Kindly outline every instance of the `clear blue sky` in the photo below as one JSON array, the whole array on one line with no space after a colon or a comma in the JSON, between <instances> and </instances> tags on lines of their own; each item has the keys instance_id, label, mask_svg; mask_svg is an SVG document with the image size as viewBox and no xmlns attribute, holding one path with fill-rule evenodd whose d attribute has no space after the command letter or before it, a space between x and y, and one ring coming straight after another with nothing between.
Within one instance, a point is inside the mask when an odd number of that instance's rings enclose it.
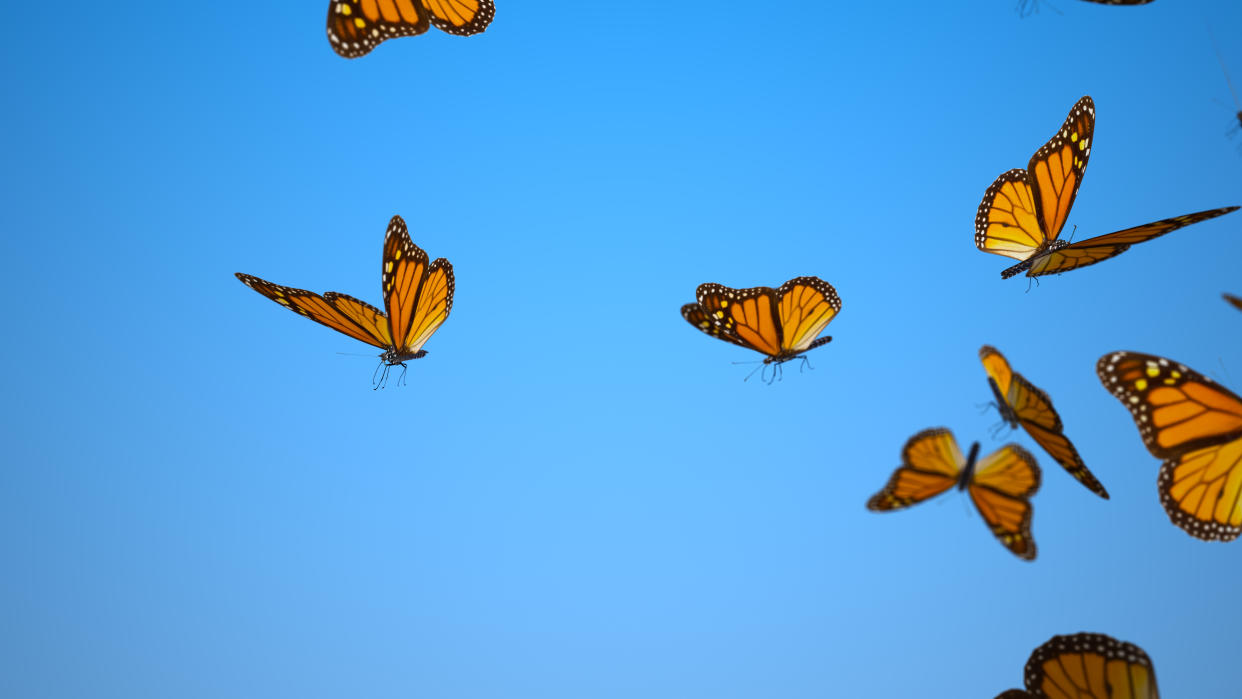
<instances>
[{"instance_id":1,"label":"clear blue sky","mask_svg":"<svg viewBox=\"0 0 1242 699\"><path fill-rule=\"evenodd\" d=\"M1199 224L1036 288L998 275L1011 261L973 248L973 219L984 190L1001 171L1023 166L1085 93L1099 110L1091 162L1070 221L1079 238L1242 200L1242 136L1226 137L1235 110L1205 27L1210 20L1235 79L1242 80L1242 6L1227 0L1161 0L1140 9L1068 1L1021 20L1010 1L805 3L769 11L751 1L692 4L501 0L490 31L467 40L432 31L347 62L328 48L323 0L293 3L67 3L29 8L0 46L6 74L0 251L8 275L0 510L0 694L6 697L708 699L863 697L987 697L1020 683L1026 655L1053 634L1098 630L1144 647L1169 698L1236 695L1242 544L1200 543L1169 524L1155 494L1157 469L1126 412L1095 379L1095 359L1116 348L1166 354L1242 390L1242 316L1218 295L1241 292L1242 214ZM1039 560L1026 564L1004 551L958 493L901 513L870 514L863 504L887 480L909 435L941 424L989 450L1026 435L990 438L989 390L975 352L989 342L1053 398L1071 438L1114 499L1098 500L1037 451L1045 482L1034 501ZM371 391L372 359L337 355L371 349L284 311L237 282L234 271L378 303L381 238L390 215L404 215L419 246L454 263L457 303L400 390ZM695 332L677 313L700 282L774 286L798 274L830 280L845 303L810 371L771 386L741 381L754 354Z\"/></svg>"}]
</instances>

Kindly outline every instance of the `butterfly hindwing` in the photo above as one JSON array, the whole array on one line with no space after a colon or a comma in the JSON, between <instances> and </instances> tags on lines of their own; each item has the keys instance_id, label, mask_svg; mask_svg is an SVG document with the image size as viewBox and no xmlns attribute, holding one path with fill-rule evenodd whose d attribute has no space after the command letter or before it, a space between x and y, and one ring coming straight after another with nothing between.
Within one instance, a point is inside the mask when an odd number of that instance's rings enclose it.
<instances>
[{"instance_id":1,"label":"butterfly hindwing","mask_svg":"<svg viewBox=\"0 0 1242 699\"><path fill-rule=\"evenodd\" d=\"M777 311L781 329L782 340L781 349L795 354L810 348L816 338L841 309L842 304L834 288L823 280L810 275L789 280L777 290Z\"/></svg>"},{"instance_id":2,"label":"butterfly hindwing","mask_svg":"<svg viewBox=\"0 0 1242 699\"><path fill-rule=\"evenodd\" d=\"M306 290L278 285L248 274L236 273L237 278L252 289L283 306L301 315L363 342L382 348L387 346L379 335L368 331L339 310L323 296Z\"/></svg>"},{"instance_id":3,"label":"butterfly hindwing","mask_svg":"<svg viewBox=\"0 0 1242 699\"><path fill-rule=\"evenodd\" d=\"M987 190L977 212L975 226L975 243L980 250L1021 260L1027 259L1047 242L1036 213L1034 194L1027 180L1027 171L1020 169L1012 169L1000 175Z\"/></svg>"},{"instance_id":4,"label":"butterfly hindwing","mask_svg":"<svg viewBox=\"0 0 1242 699\"><path fill-rule=\"evenodd\" d=\"M1158 699L1159 695L1153 664L1145 652L1134 644L1123 642L1103 634L1081 633L1073 635L1056 636L1033 651L1025 667L1025 685L1031 696L1052 699Z\"/></svg>"},{"instance_id":5,"label":"butterfly hindwing","mask_svg":"<svg viewBox=\"0 0 1242 699\"><path fill-rule=\"evenodd\" d=\"M455 283L451 264L445 258L437 258L431 264L420 288L409 330L405 343L401 347L404 353L416 353L447 318L452 308Z\"/></svg>"},{"instance_id":6,"label":"butterfly hindwing","mask_svg":"<svg viewBox=\"0 0 1242 699\"><path fill-rule=\"evenodd\" d=\"M1040 483L1040 471L1033 457L1018 445L1008 444L989 455L980 459L968 488L972 500L992 532L1001 543L1013 553L1024 560L1033 560L1036 556L1036 547L1031 531L1032 507L1028 499L1038 490Z\"/></svg>"},{"instance_id":7,"label":"butterfly hindwing","mask_svg":"<svg viewBox=\"0 0 1242 699\"><path fill-rule=\"evenodd\" d=\"M386 39L424 34L432 23L441 30L451 34L466 36L483 32L493 19L495 11L493 0L329 0L327 34L333 49L342 57L353 58L367 54Z\"/></svg>"},{"instance_id":8,"label":"butterfly hindwing","mask_svg":"<svg viewBox=\"0 0 1242 699\"><path fill-rule=\"evenodd\" d=\"M1161 503L1173 523L1195 537L1203 540L1228 542L1237 539L1242 532L1242 437L1224 443L1192 450L1178 457L1164 461L1158 476L1158 488Z\"/></svg>"}]
</instances>

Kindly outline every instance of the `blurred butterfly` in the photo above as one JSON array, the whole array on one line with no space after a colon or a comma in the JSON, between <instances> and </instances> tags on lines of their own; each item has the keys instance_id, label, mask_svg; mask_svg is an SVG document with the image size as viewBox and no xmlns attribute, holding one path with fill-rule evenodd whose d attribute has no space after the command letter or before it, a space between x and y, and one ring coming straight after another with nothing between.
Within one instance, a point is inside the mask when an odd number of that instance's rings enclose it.
<instances>
[{"instance_id":1,"label":"blurred butterfly","mask_svg":"<svg viewBox=\"0 0 1242 699\"><path fill-rule=\"evenodd\" d=\"M1079 633L1074 635L1056 636L1033 651L1026 664L1024 681L1026 690L1007 690L995 699L1160 699L1154 669L1147 654L1136 645L1120 641L1104 634Z\"/></svg>"},{"instance_id":2,"label":"blurred butterfly","mask_svg":"<svg viewBox=\"0 0 1242 699\"><path fill-rule=\"evenodd\" d=\"M1129 409L1146 447L1156 457L1164 460L1157 479L1161 503L1173 523L1199 539L1230 541L1242 534L1242 398L1180 363L1158 356L1119 350L1099 358L1096 371L1103 385Z\"/></svg>"},{"instance_id":3,"label":"blurred butterfly","mask_svg":"<svg viewBox=\"0 0 1242 699\"><path fill-rule=\"evenodd\" d=\"M1031 157L1026 170L1014 169L1000 175L987 190L977 211L975 244L982 251L1018 259L1020 263L1002 271L1001 278L1009 278L1024 271L1031 277L1064 272L1097 263L1122 253L1132 245L1150 240L1185 226L1213 218L1236 210L1237 205L1179 216L1072 243L1057 239L1068 217L1090 156L1095 115L1094 103L1087 95L1075 104L1059 131Z\"/></svg>"},{"instance_id":4,"label":"blurred butterfly","mask_svg":"<svg viewBox=\"0 0 1242 699\"><path fill-rule=\"evenodd\" d=\"M1109 500L1107 491L1087 468L1073 445L1062 432L1062 423L1047 394L1027 381L1022 375L1012 371L1004 356L992 346L984 345L979 352L998 409L1003 420L1012 428L1020 426L1068 472L1087 488L1101 497Z\"/></svg>"},{"instance_id":5,"label":"blurred butterfly","mask_svg":"<svg viewBox=\"0 0 1242 699\"><path fill-rule=\"evenodd\" d=\"M327 34L333 49L342 57L353 58L367 54L386 39L422 34L433 24L442 31L452 34L466 36L483 32L493 19L495 11L493 0L330 0L327 21Z\"/></svg>"},{"instance_id":6,"label":"blurred butterfly","mask_svg":"<svg viewBox=\"0 0 1242 699\"><path fill-rule=\"evenodd\" d=\"M1024 560L1035 560L1036 548L1030 528L1033 511L1029 499L1040 487L1040 471L1033 457L1018 445L1008 444L978 461L979 442L973 443L968 456L964 458L951 432L944 428L933 428L918 433L907 442L902 452L902 464L893 474L886 486L868 501L867 508L873 511L888 511L908 507L940 494L955 486L960 490L967 490L988 527L1001 543L1013 553Z\"/></svg>"},{"instance_id":7,"label":"blurred butterfly","mask_svg":"<svg viewBox=\"0 0 1242 699\"><path fill-rule=\"evenodd\" d=\"M1017 10L1021 16L1025 17L1034 12L1038 12L1038 0L1018 0ZM1085 0L1096 4L1115 5L1126 5L1130 6L1148 4L1154 0Z\"/></svg>"},{"instance_id":8,"label":"blurred butterfly","mask_svg":"<svg viewBox=\"0 0 1242 699\"><path fill-rule=\"evenodd\" d=\"M1236 308L1242 311L1242 298L1226 293L1221 294L1225 300Z\"/></svg>"},{"instance_id":9,"label":"blurred butterfly","mask_svg":"<svg viewBox=\"0 0 1242 699\"><path fill-rule=\"evenodd\" d=\"M254 276L237 273L238 279L259 293L299 314L356 339L384 350L380 356L384 372L376 387L383 386L392 365L406 367L405 362L426 356L422 346L447 318L452 307L454 288L452 265L443 257L428 263L428 255L411 241L405 222L400 216L394 216L389 223L383 248L382 283L386 312L347 295L331 292L320 295L310 291L277 285Z\"/></svg>"},{"instance_id":10,"label":"blurred butterfly","mask_svg":"<svg viewBox=\"0 0 1242 699\"><path fill-rule=\"evenodd\" d=\"M831 336L817 337L843 306L834 288L814 275L791 279L775 290L769 287L736 289L713 283L703 283L696 290L697 302L684 305L681 309L682 316L692 325L707 334L766 355L762 364L780 364L793 358L804 358L804 353L831 341Z\"/></svg>"}]
</instances>

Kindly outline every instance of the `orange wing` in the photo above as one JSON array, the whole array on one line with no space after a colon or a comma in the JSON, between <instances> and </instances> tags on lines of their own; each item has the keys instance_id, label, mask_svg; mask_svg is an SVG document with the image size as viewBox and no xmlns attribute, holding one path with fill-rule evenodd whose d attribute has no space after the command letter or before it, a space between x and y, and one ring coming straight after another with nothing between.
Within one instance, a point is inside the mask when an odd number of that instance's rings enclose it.
<instances>
[{"instance_id":1,"label":"orange wing","mask_svg":"<svg viewBox=\"0 0 1242 699\"><path fill-rule=\"evenodd\" d=\"M493 0L422 0L423 4L430 14L431 23L441 30L454 35L467 36L482 32L487 28L494 17L495 11Z\"/></svg>"},{"instance_id":2,"label":"orange wing","mask_svg":"<svg viewBox=\"0 0 1242 699\"><path fill-rule=\"evenodd\" d=\"M732 331L733 325L723 320L725 315L722 309L718 311L720 317L712 317L698 302L682 305L681 312L684 318L692 325L705 333L718 338L749 349L753 349L750 344L746 343Z\"/></svg>"},{"instance_id":3,"label":"orange wing","mask_svg":"<svg viewBox=\"0 0 1242 699\"><path fill-rule=\"evenodd\" d=\"M495 9L492 0L329 0L327 34L332 48L342 57L353 58L365 55L385 40L405 36L419 35L427 31L431 23L446 33L465 36L483 32L494 17Z\"/></svg>"},{"instance_id":4,"label":"orange wing","mask_svg":"<svg viewBox=\"0 0 1242 699\"><path fill-rule=\"evenodd\" d=\"M236 273L237 278L254 290L285 307L299 314L356 339L386 350L389 344L386 334L380 332L372 325L356 323L349 314L344 313L326 298L310 291L278 285L251 275ZM371 309L378 313L378 309Z\"/></svg>"},{"instance_id":5,"label":"orange wing","mask_svg":"<svg viewBox=\"0 0 1242 699\"><path fill-rule=\"evenodd\" d=\"M1031 531L1033 510L1028 498L1038 490L1040 483L1040 471L1033 457L1018 445L1008 444L980 460L968 488L971 497L987 525L1000 542L1013 553L1024 560L1035 560L1036 547Z\"/></svg>"},{"instance_id":6,"label":"orange wing","mask_svg":"<svg viewBox=\"0 0 1242 699\"><path fill-rule=\"evenodd\" d=\"M960 473L966 462L951 432L944 428L933 428L922 431L908 440L902 451L902 464L893 474L884 488L869 499L867 509L874 511L888 511L908 507L940 494L957 484Z\"/></svg>"},{"instance_id":7,"label":"orange wing","mask_svg":"<svg viewBox=\"0 0 1242 699\"><path fill-rule=\"evenodd\" d=\"M1027 168L1028 179L1033 190L1040 227L1048 242L1057 239L1067 219L1083 177L1090 155L1095 116L1095 105L1089 96L1083 96L1073 107L1058 132L1032 156Z\"/></svg>"},{"instance_id":8,"label":"orange wing","mask_svg":"<svg viewBox=\"0 0 1242 699\"><path fill-rule=\"evenodd\" d=\"M1067 636L1055 636L1031 653L1025 668L1025 686L1034 696L1052 699L1159 699L1154 668L1147 654L1135 644L1123 642L1103 634L1080 633Z\"/></svg>"},{"instance_id":9,"label":"orange wing","mask_svg":"<svg viewBox=\"0 0 1242 699\"><path fill-rule=\"evenodd\" d=\"M1209 379L1180 364L1159 356L1117 351L1101 358L1096 367L1102 382L1130 411L1150 453L1164 460L1157 482L1162 505L1173 523L1195 537L1206 540L1232 541L1242 534L1242 399Z\"/></svg>"},{"instance_id":10,"label":"orange wing","mask_svg":"<svg viewBox=\"0 0 1242 699\"><path fill-rule=\"evenodd\" d=\"M400 216L393 216L386 232L383 253L382 276L382 288L392 336L401 349L410 334L419 291L428 270L428 254L411 241L406 224Z\"/></svg>"},{"instance_id":11,"label":"orange wing","mask_svg":"<svg viewBox=\"0 0 1242 699\"><path fill-rule=\"evenodd\" d=\"M362 301L347 295L334 292L326 292L323 298L337 310L363 329L369 334L382 341L385 347L391 347L393 343L390 334L389 322L384 312Z\"/></svg>"},{"instance_id":12,"label":"orange wing","mask_svg":"<svg viewBox=\"0 0 1242 699\"><path fill-rule=\"evenodd\" d=\"M721 334L731 334L738 339L737 343L771 357L777 357L781 352L781 337L774 310L775 291L769 287L758 287L743 289L735 289L717 284L707 283L699 286L696 292L699 304L707 315L723 326Z\"/></svg>"},{"instance_id":13,"label":"orange wing","mask_svg":"<svg viewBox=\"0 0 1242 699\"><path fill-rule=\"evenodd\" d=\"M1014 373L1001 353L993 347L985 345L980 350L980 358L994 388L994 395L1005 405L999 406L1004 419L1013 427L1019 425L1072 476L1089 489L1105 499L1110 499L1107 491L1089 470L1071 442L1063 433L1062 422L1046 393L1029 382L1020 374Z\"/></svg>"},{"instance_id":14,"label":"orange wing","mask_svg":"<svg viewBox=\"0 0 1242 699\"><path fill-rule=\"evenodd\" d=\"M1033 259L1026 276L1035 277L1050 274L1056 274L1097 263L1116 256L1128 249L1131 245L1151 240L1188 225L1214 218L1238 210L1236 205L1174 217L1096 237L1048 250Z\"/></svg>"},{"instance_id":15,"label":"orange wing","mask_svg":"<svg viewBox=\"0 0 1242 699\"><path fill-rule=\"evenodd\" d=\"M451 264L444 258L437 258L431 264L419 291L408 335L400 349L405 353L417 353L421 347L447 318L452 307L455 283Z\"/></svg>"},{"instance_id":16,"label":"orange wing","mask_svg":"<svg viewBox=\"0 0 1242 699\"><path fill-rule=\"evenodd\" d=\"M1047 238L1040 226L1035 204L1034 194L1027 180L1027 171L1020 169L1012 169L999 176L987 190L977 212L975 224L975 243L980 250L1021 260L1025 260L1046 246Z\"/></svg>"},{"instance_id":17,"label":"orange wing","mask_svg":"<svg viewBox=\"0 0 1242 699\"><path fill-rule=\"evenodd\" d=\"M811 348L817 337L842 308L842 303L834 288L828 282L813 276L805 276L789 280L777 290L777 308L782 339L780 347L788 353L796 354Z\"/></svg>"}]
</instances>

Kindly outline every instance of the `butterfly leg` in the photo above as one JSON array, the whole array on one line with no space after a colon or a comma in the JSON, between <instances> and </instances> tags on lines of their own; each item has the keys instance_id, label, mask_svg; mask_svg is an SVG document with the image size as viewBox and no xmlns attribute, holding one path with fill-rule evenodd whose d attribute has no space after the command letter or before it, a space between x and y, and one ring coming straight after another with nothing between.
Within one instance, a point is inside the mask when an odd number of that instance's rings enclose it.
<instances>
[{"instance_id":1,"label":"butterfly leg","mask_svg":"<svg viewBox=\"0 0 1242 699\"><path fill-rule=\"evenodd\" d=\"M406 381L406 376L408 369L407 365L403 362L401 364L402 370L399 381L399 385L408 386L408 384Z\"/></svg>"}]
</instances>

